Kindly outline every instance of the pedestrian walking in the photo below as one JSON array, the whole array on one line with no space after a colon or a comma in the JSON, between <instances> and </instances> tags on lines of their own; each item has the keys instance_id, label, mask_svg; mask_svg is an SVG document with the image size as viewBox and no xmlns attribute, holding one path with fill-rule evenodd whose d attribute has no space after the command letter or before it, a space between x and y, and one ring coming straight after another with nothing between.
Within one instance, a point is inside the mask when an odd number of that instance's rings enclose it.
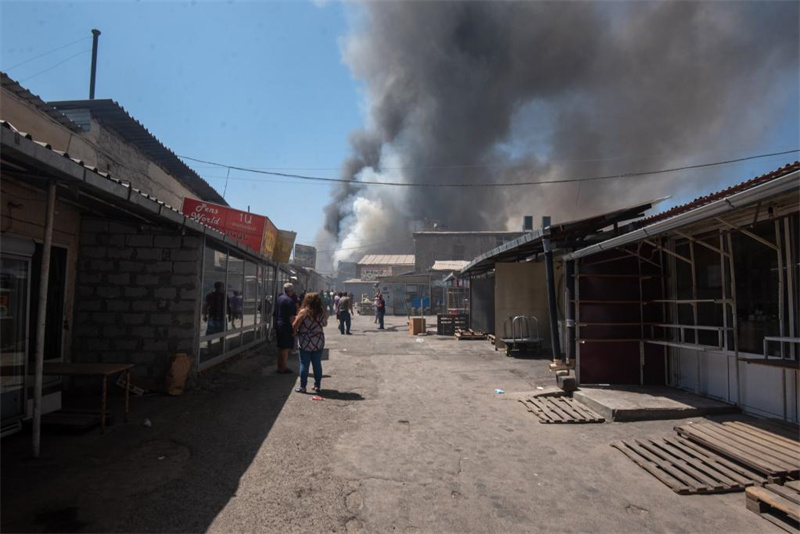
<instances>
[{"instance_id":1,"label":"pedestrian walking","mask_svg":"<svg viewBox=\"0 0 800 534\"><path fill-rule=\"evenodd\" d=\"M295 340L292 326L297 314L297 308L292 297L294 294L294 285L288 282L284 284L284 292L278 297L275 309L275 316L276 338L278 350L277 373L284 374L293 373L288 367L288 355L290 350L293 349Z\"/></svg>"},{"instance_id":2,"label":"pedestrian walking","mask_svg":"<svg viewBox=\"0 0 800 534\"><path fill-rule=\"evenodd\" d=\"M352 301L350 297L348 297L346 293L343 293L339 301L337 311L338 309L337 317L339 321L339 330L342 335L351 335L351 321L353 309L352 308Z\"/></svg>"},{"instance_id":3,"label":"pedestrian walking","mask_svg":"<svg viewBox=\"0 0 800 534\"><path fill-rule=\"evenodd\" d=\"M376 302L376 313L379 323L378 329L384 330L384 320L386 309L386 304L382 294L379 293Z\"/></svg>"},{"instance_id":4,"label":"pedestrian walking","mask_svg":"<svg viewBox=\"0 0 800 534\"><path fill-rule=\"evenodd\" d=\"M336 317L338 321L338 305L341 298L341 294L342 293L338 292L334 294L333 305L333 312L336 316Z\"/></svg>"},{"instance_id":5,"label":"pedestrian walking","mask_svg":"<svg viewBox=\"0 0 800 534\"><path fill-rule=\"evenodd\" d=\"M374 324L377 324L379 320L378 317L378 300L380 293L381 292L377 292L374 297L373 300L373 305L375 317L374 322Z\"/></svg>"},{"instance_id":6,"label":"pedestrian walking","mask_svg":"<svg viewBox=\"0 0 800 534\"><path fill-rule=\"evenodd\" d=\"M311 292L306 294L298 314L293 322L293 330L297 335L299 350L300 372L300 386L294 390L300 393L306 393L309 371L309 364L313 367L314 381L313 391L319 393L321 388L322 370L321 360L325 343L324 328L327 324L327 314L323 306L321 298L318 293Z\"/></svg>"}]
</instances>

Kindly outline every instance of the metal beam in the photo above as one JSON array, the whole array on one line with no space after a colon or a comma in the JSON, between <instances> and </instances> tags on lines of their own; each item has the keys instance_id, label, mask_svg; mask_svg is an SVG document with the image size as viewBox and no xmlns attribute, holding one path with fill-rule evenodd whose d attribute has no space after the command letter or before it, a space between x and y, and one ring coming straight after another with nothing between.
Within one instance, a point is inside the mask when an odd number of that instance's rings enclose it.
<instances>
[{"instance_id":1,"label":"metal beam","mask_svg":"<svg viewBox=\"0 0 800 534\"><path fill-rule=\"evenodd\" d=\"M753 239L778 252L780 251L779 247L765 239L741 227L739 227L719 217L715 217L716 220L730 228L735 230Z\"/></svg>"},{"instance_id":2,"label":"metal beam","mask_svg":"<svg viewBox=\"0 0 800 534\"><path fill-rule=\"evenodd\" d=\"M33 457L38 458L40 453L43 377L43 369L49 278L55 208L56 186L55 181L51 181L48 187L47 206L42 253L38 302L38 315L37 319L34 382L33 417L33 430L32 434L33 444Z\"/></svg>"}]
</instances>

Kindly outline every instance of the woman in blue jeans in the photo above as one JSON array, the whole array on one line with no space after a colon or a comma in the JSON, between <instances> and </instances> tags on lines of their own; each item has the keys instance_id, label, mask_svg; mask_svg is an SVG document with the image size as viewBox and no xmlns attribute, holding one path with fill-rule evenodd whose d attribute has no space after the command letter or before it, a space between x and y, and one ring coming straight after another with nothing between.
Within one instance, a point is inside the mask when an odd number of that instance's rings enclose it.
<instances>
[{"instance_id":1,"label":"woman in blue jeans","mask_svg":"<svg viewBox=\"0 0 800 534\"><path fill-rule=\"evenodd\" d=\"M319 293L307 293L301 305L301 308L292 325L298 339L300 367L300 386L295 391L301 393L306 393L309 371L309 364L313 365L314 379L313 391L319 393L321 388L322 370L321 360L325 342L324 329L327 324L327 314L324 309Z\"/></svg>"}]
</instances>

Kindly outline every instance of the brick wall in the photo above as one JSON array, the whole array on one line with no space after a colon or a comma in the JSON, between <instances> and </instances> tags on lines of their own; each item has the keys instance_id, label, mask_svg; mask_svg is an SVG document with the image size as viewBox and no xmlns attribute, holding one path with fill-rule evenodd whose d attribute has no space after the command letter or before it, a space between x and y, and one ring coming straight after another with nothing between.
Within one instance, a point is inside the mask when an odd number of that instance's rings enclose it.
<instances>
[{"instance_id":1,"label":"brick wall","mask_svg":"<svg viewBox=\"0 0 800 534\"><path fill-rule=\"evenodd\" d=\"M80 362L129 362L137 364L134 373L155 381L163 380L172 355L178 351L192 355L199 317L200 279L202 252L202 237L182 236L174 230L155 226L114 222L101 219L84 218L81 224L73 336L73 360Z\"/></svg>"}]
</instances>

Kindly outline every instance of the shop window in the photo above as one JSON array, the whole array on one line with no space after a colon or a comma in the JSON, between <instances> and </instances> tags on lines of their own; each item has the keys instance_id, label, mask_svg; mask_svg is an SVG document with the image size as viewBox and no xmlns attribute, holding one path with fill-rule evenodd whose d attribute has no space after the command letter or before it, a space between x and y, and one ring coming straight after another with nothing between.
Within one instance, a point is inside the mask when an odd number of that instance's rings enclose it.
<instances>
[{"instance_id":1,"label":"shop window","mask_svg":"<svg viewBox=\"0 0 800 534\"><path fill-rule=\"evenodd\" d=\"M226 285L226 275L228 260L227 251L207 241L204 251L203 264L203 298L200 328L198 330L198 334L201 339L199 346L200 363L202 363L222 354L224 350L224 333L227 328L228 320L228 307Z\"/></svg>"},{"instance_id":2,"label":"shop window","mask_svg":"<svg viewBox=\"0 0 800 534\"><path fill-rule=\"evenodd\" d=\"M244 327L252 326L256 324L256 319L258 304L258 288L257 267L255 263L250 261L246 261L244 274L243 313L243 318L242 322Z\"/></svg>"},{"instance_id":3,"label":"shop window","mask_svg":"<svg viewBox=\"0 0 800 534\"><path fill-rule=\"evenodd\" d=\"M235 329L242 328L244 316L244 280L245 260L234 254L230 254L228 264L227 290L229 306L229 314L230 328Z\"/></svg>"},{"instance_id":4,"label":"shop window","mask_svg":"<svg viewBox=\"0 0 800 534\"><path fill-rule=\"evenodd\" d=\"M740 232L733 232L732 237L734 264L736 283L737 314L739 334L739 352L763 354L763 340L765 336L776 336L780 334L778 275L778 254L775 250ZM749 231L771 243L776 243L775 221L766 221L756 225Z\"/></svg>"}]
</instances>

